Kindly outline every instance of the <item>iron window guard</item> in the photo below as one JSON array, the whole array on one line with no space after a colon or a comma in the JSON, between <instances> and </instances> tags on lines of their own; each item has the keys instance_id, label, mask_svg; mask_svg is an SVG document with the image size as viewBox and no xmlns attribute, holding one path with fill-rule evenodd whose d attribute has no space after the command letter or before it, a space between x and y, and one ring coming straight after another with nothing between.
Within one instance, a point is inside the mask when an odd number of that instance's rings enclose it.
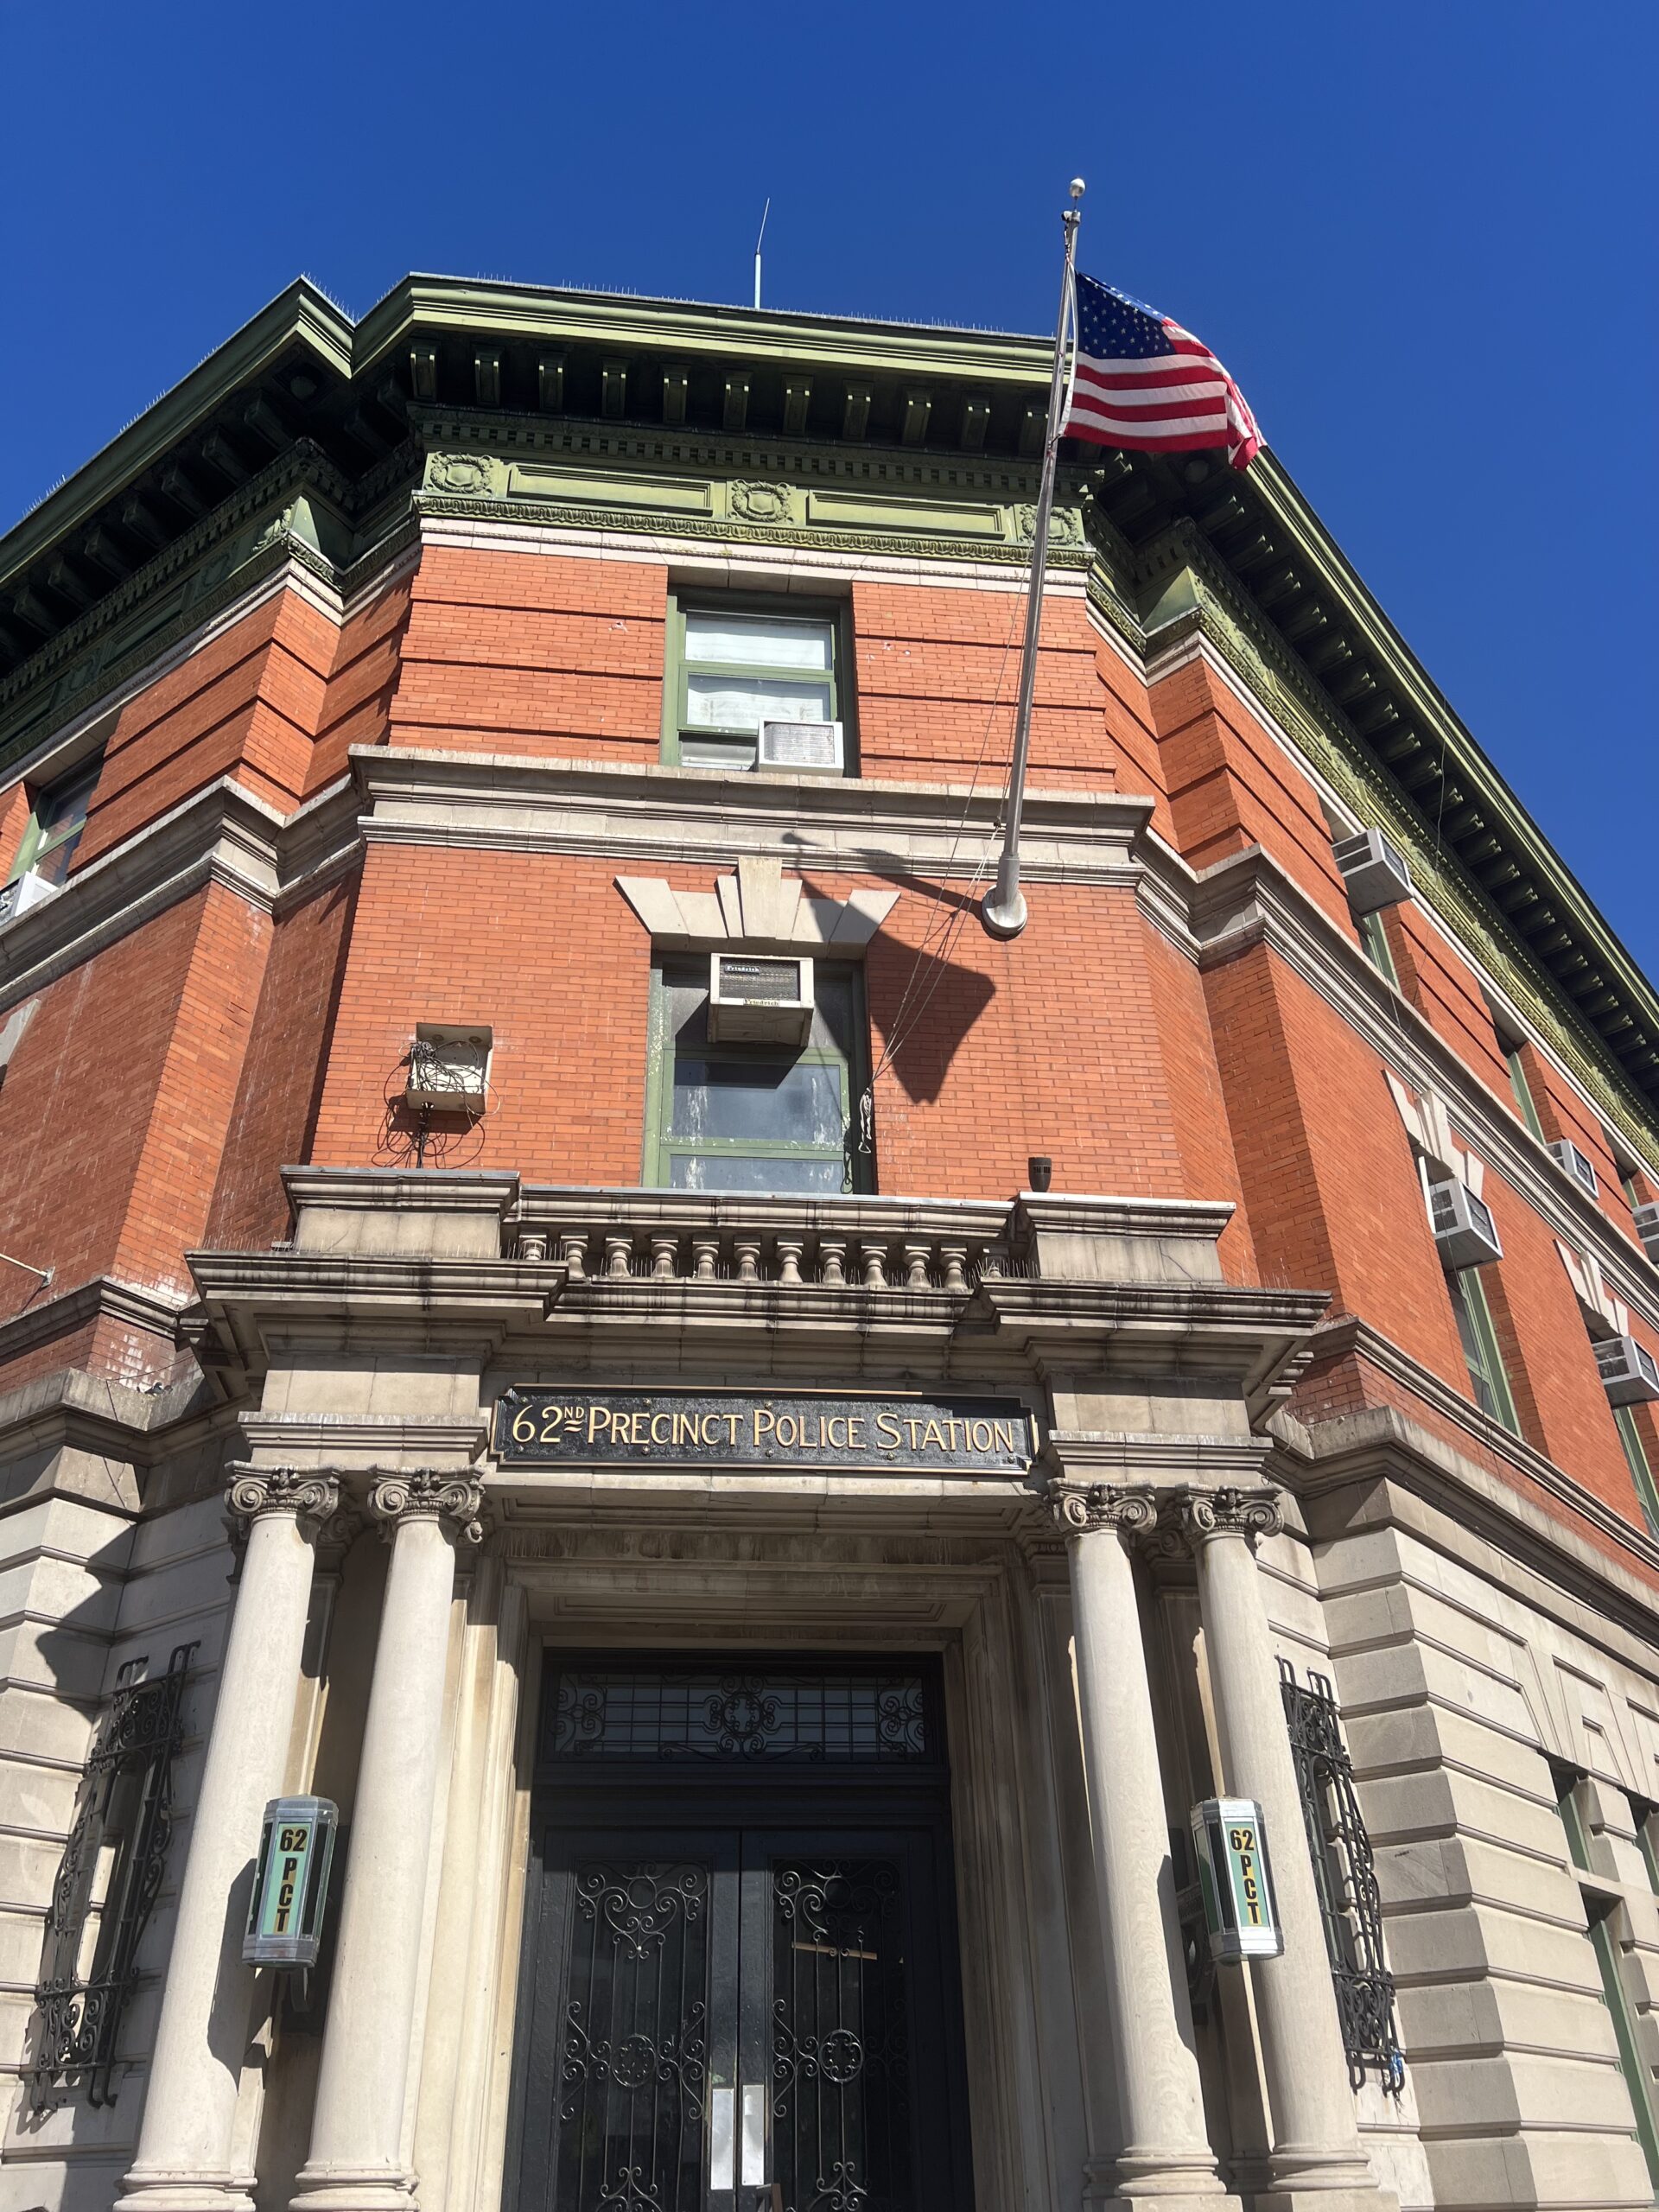
<instances>
[{"instance_id":1,"label":"iron window guard","mask_svg":"<svg viewBox=\"0 0 1659 2212\"><path fill-rule=\"evenodd\" d=\"M1390 2095L1401 2094L1406 2063L1396 2023L1395 1980L1384 1963L1381 1903L1372 1848L1355 1791L1351 1761L1341 1734L1337 1703L1330 1680L1309 1669L1306 1687L1298 1684L1291 1662L1280 1658L1281 1686L1351 2083L1357 2091L1374 2069Z\"/></svg>"},{"instance_id":2,"label":"iron window guard","mask_svg":"<svg viewBox=\"0 0 1659 2212\"><path fill-rule=\"evenodd\" d=\"M79 1804L54 1887L36 1989L33 2057L23 2070L32 2111L48 2111L79 2088L94 2107L114 2102L111 2078L121 2020L138 1979L137 1953L163 1877L172 1826L172 1766L183 1736L182 1694L196 1643L175 1647L162 1675L145 1679L143 1658L128 1662L97 1732L85 1764ZM101 1856L112 1841L114 1854L89 1974L79 1972L86 1926L94 1907L92 1885Z\"/></svg>"}]
</instances>

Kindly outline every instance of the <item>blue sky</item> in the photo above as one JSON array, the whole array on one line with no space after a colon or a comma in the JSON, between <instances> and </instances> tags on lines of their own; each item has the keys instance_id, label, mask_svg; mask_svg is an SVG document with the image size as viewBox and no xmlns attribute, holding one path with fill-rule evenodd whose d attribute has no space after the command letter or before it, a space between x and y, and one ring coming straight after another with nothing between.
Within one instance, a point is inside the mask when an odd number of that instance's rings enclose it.
<instances>
[{"instance_id":1,"label":"blue sky","mask_svg":"<svg viewBox=\"0 0 1659 2212\"><path fill-rule=\"evenodd\" d=\"M1023 10L1007 5L679 6L302 6L276 11L168 0L149 10L88 0L77 8L0 10L0 79L12 90L0 150L10 327L0 350L0 528L75 467L301 270L358 314L410 269L741 302L766 195L769 305L1033 330L1051 326L1065 180L1089 179L1080 264L1194 327L1230 364L1273 445L1409 642L1649 974L1659 976L1659 790L1649 675L1659 564L1654 226L1659 12L1650 0L1435 0Z\"/></svg>"}]
</instances>

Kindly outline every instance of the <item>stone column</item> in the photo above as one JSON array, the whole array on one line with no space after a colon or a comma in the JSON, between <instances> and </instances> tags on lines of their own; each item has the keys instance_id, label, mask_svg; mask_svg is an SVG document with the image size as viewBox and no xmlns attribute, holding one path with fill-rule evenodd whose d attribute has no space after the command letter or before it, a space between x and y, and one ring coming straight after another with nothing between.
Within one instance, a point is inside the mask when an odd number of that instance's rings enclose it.
<instances>
[{"instance_id":1,"label":"stone column","mask_svg":"<svg viewBox=\"0 0 1659 2212\"><path fill-rule=\"evenodd\" d=\"M336 1480L307 1470L239 1470L226 1495L231 1512L247 1527L247 1541L192 1824L189 1855L181 1885L136 2158L118 2203L124 2212L251 2212L252 2175L233 2172L236 2109L256 1974L241 1959L251 1870L257 1853L265 1804L283 1790L313 1578L313 1539L339 1503Z\"/></svg>"},{"instance_id":2,"label":"stone column","mask_svg":"<svg viewBox=\"0 0 1659 2212\"><path fill-rule=\"evenodd\" d=\"M308 2154L292 2204L296 2212L410 2212L413 2182L402 2160L403 2125L423 1929L454 1579L454 1541L480 1539L480 1485L473 1478L424 1471L380 1474L370 1491L370 1510L392 1545L353 1812L346 1878Z\"/></svg>"},{"instance_id":3,"label":"stone column","mask_svg":"<svg viewBox=\"0 0 1659 2212\"><path fill-rule=\"evenodd\" d=\"M1227 1790L1261 1803L1285 1946L1281 1957L1253 1961L1250 1969L1273 2124L1269 2188L1255 2202L1267 2212L1341 2212L1345 2199L1359 2212L1373 2212L1391 2201L1377 2188L1359 2140L1325 1940L1254 1543L1282 1526L1274 1494L1220 1489L1187 1494L1180 1512L1195 1554L1208 1669Z\"/></svg>"},{"instance_id":4,"label":"stone column","mask_svg":"<svg viewBox=\"0 0 1659 2212\"><path fill-rule=\"evenodd\" d=\"M1104 1960L1107 2005L1123 2141L1113 2165L1111 2195L1130 2204L1144 2199L1170 2209L1201 2198L1206 2212L1228 2202L1205 2127L1168 1842L1166 1811L1136 1592L1126 1540L1152 1530L1157 1516L1152 1491L1055 1482L1046 1492L1052 1513L1068 1541L1079 1713Z\"/></svg>"}]
</instances>

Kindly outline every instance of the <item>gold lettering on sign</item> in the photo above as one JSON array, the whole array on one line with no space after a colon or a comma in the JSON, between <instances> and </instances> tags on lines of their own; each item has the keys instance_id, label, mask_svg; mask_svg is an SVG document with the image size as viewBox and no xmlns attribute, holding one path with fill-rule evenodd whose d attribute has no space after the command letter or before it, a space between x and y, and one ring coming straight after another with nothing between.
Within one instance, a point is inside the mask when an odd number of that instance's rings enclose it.
<instances>
[{"instance_id":1,"label":"gold lettering on sign","mask_svg":"<svg viewBox=\"0 0 1659 2212\"><path fill-rule=\"evenodd\" d=\"M888 1412L883 1411L876 1413L875 1419L878 1443L884 1451L898 1450L903 1440L898 1417Z\"/></svg>"}]
</instances>

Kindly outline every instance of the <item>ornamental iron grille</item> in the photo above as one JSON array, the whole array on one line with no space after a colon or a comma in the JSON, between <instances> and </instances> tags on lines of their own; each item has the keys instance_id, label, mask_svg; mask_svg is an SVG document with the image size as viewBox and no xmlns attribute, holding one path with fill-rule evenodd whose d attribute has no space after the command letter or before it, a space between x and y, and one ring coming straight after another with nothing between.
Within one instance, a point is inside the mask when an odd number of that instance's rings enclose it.
<instances>
[{"instance_id":1,"label":"ornamental iron grille","mask_svg":"<svg viewBox=\"0 0 1659 2212\"><path fill-rule=\"evenodd\" d=\"M921 1678L849 1672L773 1673L583 1669L560 1673L553 1706L548 1751L558 1761L900 1762L924 1759L930 1754L929 1729Z\"/></svg>"},{"instance_id":2,"label":"ornamental iron grille","mask_svg":"<svg viewBox=\"0 0 1659 2212\"><path fill-rule=\"evenodd\" d=\"M781 2212L905 2212L913 2202L905 1899L901 1869L890 1861L775 1861L772 1868L773 1981L772 2073L772 2174Z\"/></svg>"},{"instance_id":3,"label":"ornamental iron grille","mask_svg":"<svg viewBox=\"0 0 1659 2212\"><path fill-rule=\"evenodd\" d=\"M31 2110L48 2111L79 2088L94 2107L115 2101L111 2079L122 2016L138 1980L137 1953L163 1876L172 1827L172 1764L183 1736L182 1694L196 1643L175 1648L163 1675L147 1680L142 1656L124 1667L86 1759L75 1816L56 1878L47 1921L34 2024L34 2056L24 2070Z\"/></svg>"},{"instance_id":4,"label":"ornamental iron grille","mask_svg":"<svg viewBox=\"0 0 1659 2212\"><path fill-rule=\"evenodd\" d=\"M1351 2083L1357 2092L1374 2069L1389 2094L1398 2096L1404 2084L1405 2060L1396 2024L1395 1980L1384 1962L1381 1902L1370 1841L1357 1798L1351 1761L1342 1737L1334 1693L1329 1679L1310 1669L1306 1687L1298 1683L1289 1661L1280 1659L1281 1686Z\"/></svg>"},{"instance_id":5,"label":"ornamental iron grille","mask_svg":"<svg viewBox=\"0 0 1659 2212\"><path fill-rule=\"evenodd\" d=\"M703 2126L707 2058L710 1869L696 1863L588 1861L575 1869L571 1949L562 2026L556 2204L613 2212L699 2212L702 2203Z\"/></svg>"}]
</instances>

